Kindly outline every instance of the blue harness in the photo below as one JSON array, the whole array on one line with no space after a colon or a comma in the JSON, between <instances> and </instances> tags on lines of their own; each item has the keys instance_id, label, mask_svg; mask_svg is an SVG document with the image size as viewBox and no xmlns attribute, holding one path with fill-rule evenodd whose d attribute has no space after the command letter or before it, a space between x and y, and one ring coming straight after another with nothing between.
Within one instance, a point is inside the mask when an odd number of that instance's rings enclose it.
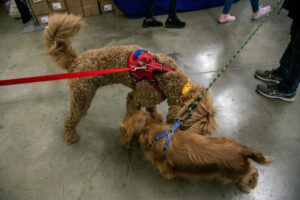
<instances>
[{"instance_id":1,"label":"blue harness","mask_svg":"<svg viewBox=\"0 0 300 200\"><path fill-rule=\"evenodd\" d=\"M180 119L176 119L174 123L174 126L169 130L161 133L157 135L155 139L157 140L155 141L157 141L162 138L166 136L167 136L166 142L164 146L164 152L167 149L170 142L175 131L181 124L181 123Z\"/></svg>"}]
</instances>

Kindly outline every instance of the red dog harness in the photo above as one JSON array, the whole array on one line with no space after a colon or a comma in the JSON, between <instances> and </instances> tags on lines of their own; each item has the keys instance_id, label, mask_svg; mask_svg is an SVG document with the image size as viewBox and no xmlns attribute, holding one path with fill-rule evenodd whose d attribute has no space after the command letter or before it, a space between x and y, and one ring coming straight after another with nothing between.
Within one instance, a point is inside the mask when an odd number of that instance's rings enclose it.
<instances>
[{"instance_id":1,"label":"red dog harness","mask_svg":"<svg viewBox=\"0 0 300 200\"><path fill-rule=\"evenodd\" d=\"M128 66L132 68L130 72L131 75L135 83L139 81L144 79L148 79L153 85L156 90L161 93L162 97L166 98L165 94L159 86L158 82L155 78L154 74L157 72L163 73L172 71L176 71L173 68L167 67L158 62L156 57L152 54L149 53L143 49L138 49L129 56L128 62Z\"/></svg>"}]
</instances>

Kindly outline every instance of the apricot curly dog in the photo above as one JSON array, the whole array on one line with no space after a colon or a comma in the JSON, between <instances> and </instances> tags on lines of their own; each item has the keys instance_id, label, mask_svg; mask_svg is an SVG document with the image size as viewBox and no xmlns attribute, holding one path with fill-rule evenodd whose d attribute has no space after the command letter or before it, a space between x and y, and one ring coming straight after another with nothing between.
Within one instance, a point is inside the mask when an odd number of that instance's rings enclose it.
<instances>
[{"instance_id":1,"label":"apricot curly dog","mask_svg":"<svg viewBox=\"0 0 300 200\"><path fill-rule=\"evenodd\" d=\"M53 14L49 19L48 27L44 32L44 42L47 48L46 54L52 56L55 63L69 72L74 72L107 69L114 69L127 67L129 55L134 51L142 48L135 45L107 47L99 49L89 50L81 54L77 55L70 45L72 39L84 24L79 16L64 14ZM98 88L106 85L115 84L122 84L134 90L128 94L126 106L127 111L145 107L147 111L151 113L151 116L162 121L162 115L155 106L165 100L162 96L147 79L134 83L131 76L128 72L122 72L120 73L85 77L68 80L71 93L70 114L65 118L64 135L64 139L69 143L74 143L78 141L79 137L76 133L75 129L81 119L85 116ZM205 89L194 83L191 84L191 88L184 96L182 93L183 88L189 81L189 77L182 71L178 69L177 65L173 59L163 54L156 54L158 61L164 65L174 69L175 71L155 75L160 87L165 94L169 109L167 116L167 121L172 123L200 94ZM181 128L196 132L200 134L209 134L216 131L218 126L214 120L215 113L216 113L211 96L207 93L193 112L193 116L182 124Z\"/></svg>"},{"instance_id":2,"label":"apricot curly dog","mask_svg":"<svg viewBox=\"0 0 300 200\"><path fill-rule=\"evenodd\" d=\"M153 119L148 112L137 110L132 110L126 113L124 120L120 127L123 144L127 147L131 147L139 143L142 148L146 158L152 162L159 170L164 177L170 179L178 176L186 178L202 178L217 179L223 181L230 179L236 183L243 192L248 192L256 186L258 178L258 171L251 162L251 159L261 164L269 164L273 161L273 157L263 155L259 152L242 145L231 139L225 138L212 138L193 133L188 130L177 130L173 133L172 138L165 151L164 148L166 141L166 137L157 140L157 135L169 129L173 126L169 124L163 124Z\"/></svg>"}]
</instances>

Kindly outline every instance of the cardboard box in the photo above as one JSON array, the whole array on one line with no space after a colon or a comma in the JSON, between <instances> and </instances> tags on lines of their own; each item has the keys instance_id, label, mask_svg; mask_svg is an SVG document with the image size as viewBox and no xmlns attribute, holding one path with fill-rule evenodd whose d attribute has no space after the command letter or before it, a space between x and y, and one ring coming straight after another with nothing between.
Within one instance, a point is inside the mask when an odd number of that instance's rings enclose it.
<instances>
[{"instance_id":1,"label":"cardboard box","mask_svg":"<svg viewBox=\"0 0 300 200\"><path fill-rule=\"evenodd\" d=\"M100 3L101 13L103 13L113 11L115 6L114 7L114 3L113 0L101 0Z\"/></svg>"},{"instance_id":2,"label":"cardboard box","mask_svg":"<svg viewBox=\"0 0 300 200\"><path fill-rule=\"evenodd\" d=\"M50 13L68 13L68 11L66 10L54 10Z\"/></svg>"},{"instance_id":3,"label":"cardboard box","mask_svg":"<svg viewBox=\"0 0 300 200\"><path fill-rule=\"evenodd\" d=\"M32 5L38 3L42 3L43 2L47 3L47 1L45 0L29 0L30 4Z\"/></svg>"},{"instance_id":4,"label":"cardboard box","mask_svg":"<svg viewBox=\"0 0 300 200\"><path fill-rule=\"evenodd\" d=\"M82 5L81 0L65 0L66 6L68 8L81 7Z\"/></svg>"},{"instance_id":5,"label":"cardboard box","mask_svg":"<svg viewBox=\"0 0 300 200\"><path fill-rule=\"evenodd\" d=\"M97 4L97 0L81 0L83 6L88 5L93 5Z\"/></svg>"},{"instance_id":6,"label":"cardboard box","mask_svg":"<svg viewBox=\"0 0 300 200\"><path fill-rule=\"evenodd\" d=\"M48 3L44 0L30 0L30 4L33 11L36 16L45 14L49 14L50 13L50 9Z\"/></svg>"},{"instance_id":7,"label":"cardboard box","mask_svg":"<svg viewBox=\"0 0 300 200\"><path fill-rule=\"evenodd\" d=\"M66 9L66 8L64 0L48 0L49 5L52 12L61 11L67 10Z\"/></svg>"},{"instance_id":8,"label":"cardboard box","mask_svg":"<svg viewBox=\"0 0 300 200\"><path fill-rule=\"evenodd\" d=\"M39 15L41 16L36 16L37 19L40 25L44 25L48 23L48 20L49 16L47 15Z\"/></svg>"},{"instance_id":9,"label":"cardboard box","mask_svg":"<svg viewBox=\"0 0 300 200\"><path fill-rule=\"evenodd\" d=\"M83 10L84 16L95 16L100 14L98 4L95 4L91 5L85 5L83 6Z\"/></svg>"},{"instance_id":10,"label":"cardboard box","mask_svg":"<svg viewBox=\"0 0 300 200\"><path fill-rule=\"evenodd\" d=\"M83 10L82 6L77 6L79 7L75 7L69 8L67 9L69 14L79 15L83 15Z\"/></svg>"}]
</instances>

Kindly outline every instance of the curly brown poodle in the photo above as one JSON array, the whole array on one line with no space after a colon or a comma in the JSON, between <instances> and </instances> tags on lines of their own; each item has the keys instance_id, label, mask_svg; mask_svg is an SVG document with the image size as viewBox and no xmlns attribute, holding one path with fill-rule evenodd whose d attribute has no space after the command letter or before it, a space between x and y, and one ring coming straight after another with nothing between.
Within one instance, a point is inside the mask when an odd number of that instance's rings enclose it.
<instances>
[{"instance_id":1,"label":"curly brown poodle","mask_svg":"<svg viewBox=\"0 0 300 200\"><path fill-rule=\"evenodd\" d=\"M177 130L173 133L172 138L166 150L163 149L166 142L166 136L156 141L156 136L161 133L170 129L174 125L170 124L164 124L152 118L149 113L141 110L132 110L126 113L123 123L120 126L122 141L124 145L129 148L138 144L142 147L146 158L151 161L165 178L170 179L178 176L186 178L200 178L217 179L222 181L231 180L236 183L243 192L248 192L256 186L258 178L258 170L253 165L251 160L261 164L270 164L273 160L272 156L266 156L254 150L242 145L231 139L225 138L214 138L203 136L187 130Z\"/></svg>"},{"instance_id":2,"label":"curly brown poodle","mask_svg":"<svg viewBox=\"0 0 300 200\"><path fill-rule=\"evenodd\" d=\"M74 72L94 70L114 69L127 67L129 55L134 51L142 48L136 45L106 47L98 49L89 50L81 54L77 54L70 45L72 39L84 24L79 16L64 14L53 14L49 19L48 27L44 32L44 42L47 48L46 54L51 56L56 64L69 72ZM76 127L80 121L86 114L98 88L104 86L112 84L122 84L132 89L127 97L126 110L137 110L143 107L150 113L152 117L162 121L162 115L155 106L165 100L162 96L153 86L148 80L142 80L136 83L133 82L132 78L128 72L122 72L120 73L94 76L71 79L68 80L71 93L70 114L65 118L64 135L64 139L69 143L74 143L79 140L79 136L76 132ZM165 73L157 74L156 77L160 87L165 94L169 109L167 116L167 121L171 123L182 114L186 108L199 96L204 89L195 83L191 83L191 88L184 96L182 93L183 88L189 81L189 77L181 70L179 70L177 65L172 58L162 54L156 54L158 61L164 65L174 69L176 71ZM214 119L216 113L211 96L207 93L195 109L192 116L182 124L181 128L196 132L200 134L209 134L215 132L218 127Z\"/></svg>"}]
</instances>

